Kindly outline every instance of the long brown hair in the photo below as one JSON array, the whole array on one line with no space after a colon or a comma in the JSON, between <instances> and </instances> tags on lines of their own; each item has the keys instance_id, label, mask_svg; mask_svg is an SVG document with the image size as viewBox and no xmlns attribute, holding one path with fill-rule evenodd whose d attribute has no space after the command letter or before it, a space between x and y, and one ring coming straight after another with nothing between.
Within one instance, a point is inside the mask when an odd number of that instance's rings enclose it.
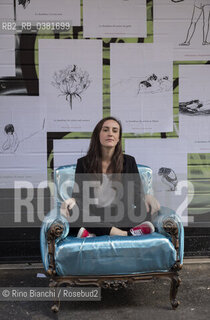
<instances>
[{"instance_id":1,"label":"long brown hair","mask_svg":"<svg viewBox=\"0 0 210 320\"><path fill-rule=\"evenodd\" d=\"M102 173L102 158L101 145L99 136L104 123L108 120L112 120L116 121L119 125L120 129L119 136L119 140L116 146L112 157L111 162L107 170L107 172L114 173L121 173L123 169L123 163L122 142L122 127L121 122L117 119L113 117L108 117L104 118L98 122L93 131L89 147L87 154L86 171L89 173Z\"/></svg>"}]
</instances>

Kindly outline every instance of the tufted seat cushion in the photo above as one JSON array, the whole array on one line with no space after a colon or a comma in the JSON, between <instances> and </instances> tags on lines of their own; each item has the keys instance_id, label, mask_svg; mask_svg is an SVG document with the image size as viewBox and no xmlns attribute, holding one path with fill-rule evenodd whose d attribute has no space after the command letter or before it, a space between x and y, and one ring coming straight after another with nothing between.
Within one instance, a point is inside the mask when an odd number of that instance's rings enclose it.
<instances>
[{"instance_id":1,"label":"tufted seat cushion","mask_svg":"<svg viewBox=\"0 0 210 320\"><path fill-rule=\"evenodd\" d=\"M170 240L163 235L155 232L148 235L134 237L112 236L102 236L90 238L83 238L67 237L59 242L56 246L55 256L56 268L57 274L61 276L74 275L112 275L129 274L155 272L166 272L172 267L176 260L176 252Z\"/></svg>"}]
</instances>

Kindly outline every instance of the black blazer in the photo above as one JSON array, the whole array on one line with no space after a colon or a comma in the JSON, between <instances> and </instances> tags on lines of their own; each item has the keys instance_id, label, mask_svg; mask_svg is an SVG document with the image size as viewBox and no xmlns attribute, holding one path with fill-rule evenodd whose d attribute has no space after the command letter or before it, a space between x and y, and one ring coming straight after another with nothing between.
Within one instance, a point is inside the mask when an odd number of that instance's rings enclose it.
<instances>
[{"instance_id":1,"label":"black blazer","mask_svg":"<svg viewBox=\"0 0 210 320\"><path fill-rule=\"evenodd\" d=\"M78 159L75 174L75 182L79 188L79 191L74 189L72 196L76 201L77 207L79 210L79 217L76 226L84 226L88 231L97 235L105 234L109 234L111 227L114 226L125 229L129 228L144 221L146 216L146 210L144 200L144 193L142 184L136 163L135 158L129 155L123 154L123 165L122 178L121 180L123 188L123 195L120 199L121 204L117 206L112 205L104 208L93 204L88 207L89 211L87 215L82 203L87 204L83 200L83 182L97 180L96 174L89 174L86 170L86 156ZM84 221L84 216L88 215L101 217L102 221L93 224L86 221ZM94 198L93 188L90 188L89 198ZM107 210L111 210L109 214L107 214ZM107 222L107 216L109 217Z\"/></svg>"},{"instance_id":2,"label":"black blazer","mask_svg":"<svg viewBox=\"0 0 210 320\"><path fill-rule=\"evenodd\" d=\"M138 173L138 170L135 159L134 157L126 154L124 154L123 157L123 172L121 173ZM87 156L85 156L83 157L78 159L77 162L76 170L76 174L78 173L89 173L87 172L86 172L85 167L86 167L85 164L87 160Z\"/></svg>"}]
</instances>

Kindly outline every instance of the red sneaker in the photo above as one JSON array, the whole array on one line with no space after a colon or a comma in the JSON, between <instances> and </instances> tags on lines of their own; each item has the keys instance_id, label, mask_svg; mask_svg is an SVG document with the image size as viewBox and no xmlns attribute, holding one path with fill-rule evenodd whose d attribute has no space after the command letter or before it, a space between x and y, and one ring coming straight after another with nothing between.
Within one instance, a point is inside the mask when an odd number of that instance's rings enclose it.
<instances>
[{"instance_id":1,"label":"red sneaker","mask_svg":"<svg viewBox=\"0 0 210 320\"><path fill-rule=\"evenodd\" d=\"M81 227L78 232L77 237L82 238L90 237L94 237L95 235L90 233L83 227Z\"/></svg>"},{"instance_id":2,"label":"red sneaker","mask_svg":"<svg viewBox=\"0 0 210 320\"><path fill-rule=\"evenodd\" d=\"M155 229L152 223L148 221L145 221L139 225L136 226L130 229L130 233L134 236L141 236L141 235L153 233L155 230Z\"/></svg>"}]
</instances>

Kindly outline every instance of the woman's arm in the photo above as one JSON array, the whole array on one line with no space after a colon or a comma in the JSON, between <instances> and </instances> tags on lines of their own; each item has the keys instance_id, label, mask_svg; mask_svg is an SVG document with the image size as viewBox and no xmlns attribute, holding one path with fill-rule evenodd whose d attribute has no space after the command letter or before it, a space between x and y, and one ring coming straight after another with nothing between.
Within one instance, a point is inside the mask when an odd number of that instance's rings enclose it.
<instances>
[{"instance_id":1,"label":"woman's arm","mask_svg":"<svg viewBox=\"0 0 210 320\"><path fill-rule=\"evenodd\" d=\"M69 218L70 214L70 212L74 207L77 203L77 205L80 211L82 199L81 198L82 186L81 175L79 175L84 173L84 167L82 162L82 158L80 159L78 159L77 162L75 173L75 180L72 195L72 197L66 200L61 204L60 213L68 218ZM76 192L77 190L78 187L79 192Z\"/></svg>"},{"instance_id":2,"label":"woman's arm","mask_svg":"<svg viewBox=\"0 0 210 320\"><path fill-rule=\"evenodd\" d=\"M137 166L135 158L132 159L134 159L132 167L133 167L133 172L134 172L138 173L140 182L140 195L145 198L144 199L145 204L147 213L149 213L153 214L158 211L160 210L160 205L158 201L153 195L149 194L144 194L143 189L142 181L141 180ZM139 192L139 188L138 185L136 185L135 189L135 193L136 192ZM138 198L138 194L136 193L135 197L136 195Z\"/></svg>"},{"instance_id":3,"label":"woman's arm","mask_svg":"<svg viewBox=\"0 0 210 320\"><path fill-rule=\"evenodd\" d=\"M153 195L147 194L145 196L145 204L147 212L149 212L151 208L151 214L153 214L158 211L160 210L160 204L156 198Z\"/></svg>"},{"instance_id":4,"label":"woman's arm","mask_svg":"<svg viewBox=\"0 0 210 320\"><path fill-rule=\"evenodd\" d=\"M62 202L60 209L60 213L67 218L69 218L70 214L69 213L70 210L72 210L76 203L76 202L75 198L70 198Z\"/></svg>"}]
</instances>

